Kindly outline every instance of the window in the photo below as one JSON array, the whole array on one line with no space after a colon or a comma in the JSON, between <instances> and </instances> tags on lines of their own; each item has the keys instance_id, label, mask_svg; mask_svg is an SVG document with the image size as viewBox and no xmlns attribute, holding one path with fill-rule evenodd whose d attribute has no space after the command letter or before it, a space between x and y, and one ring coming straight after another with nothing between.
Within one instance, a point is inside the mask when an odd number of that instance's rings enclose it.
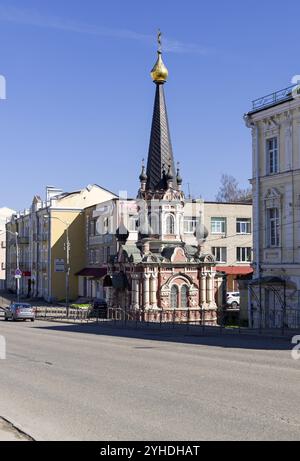
<instances>
[{"instance_id":1,"label":"window","mask_svg":"<svg viewBox=\"0 0 300 461\"><path fill-rule=\"evenodd\" d=\"M250 234L251 232L251 219L249 218L237 218L236 223L236 233L239 234Z\"/></svg>"},{"instance_id":2,"label":"window","mask_svg":"<svg viewBox=\"0 0 300 461\"><path fill-rule=\"evenodd\" d=\"M137 231L138 225L138 216L134 215L129 215L128 220L128 230L131 231Z\"/></svg>"},{"instance_id":3,"label":"window","mask_svg":"<svg viewBox=\"0 0 300 461\"><path fill-rule=\"evenodd\" d=\"M110 247L107 247L106 256L106 261L109 262L110 260Z\"/></svg>"},{"instance_id":4,"label":"window","mask_svg":"<svg viewBox=\"0 0 300 461\"><path fill-rule=\"evenodd\" d=\"M266 141L267 147L266 145L267 166L267 174L273 174L278 173L279 169L278 168L278 137L274 137L269 139Z\"/></svg>"},{"instance_id":5,"label":"window","mask_svg":"<svg viewBox=\"0 0 300 461\"><path fill-rule=\"evenodd\" d=\"M225 234L226 232L226 218L212 217L211 220L211 233L216 234Z\"/></svg>"},{"instance_id":6,"label":"window","mask_svg":"<svg viewBox=\"0 0 300 461\"><path fill-rule=\"evenodd\" d=\"M94 262L94 250L90 249L89 252L89 264L93 264Z\"/></svg>"},{"instance_id":7,"label":"window","mask_svg":"<svg viewBox=\"0 0 300 461\"><path fill-rule=\"evenodd\" d=\"M240 262L251 262L251 247L237 247L237 261Z\"/></svg>"},{"instance_id":8,"label":"window","mask_svg":"<svg viewBox=\"0 0 300 461\"><path fill-rule=\"evenodd\" d=\"M89 235L91 236L95 236L96 234L96 220L92 219L89 222Z\"/></svg>"},{"instance_id":9,"label":"window","mask_svg":"<svg viewBox=\"0 0 300 461\"><path fill-rule=\"evenodd\" d=\"M181 308L185 308L188 307L188 289L187 285L183 285L181 288Z\"/></svg>"},{"instance_id":10,"label":"window","mask_svg":"<svg viewBox=\"0 0 300 461\"><path fill-rule=\"evenodd\" d=\"M279 217L279 212L278 208L271 208L267 210L267 245L271 247L278 247L280 244L280 238Z\"/></svg>"},{"instance_id":11,"label":"window","mask_svg":"<svg viewBox=\"0 0 300 461\"><path fill-rule=\"evenodd\" d=\"M212 247L212 254L214 255L216 262L221 263L226 263L227 261L227 248L225 247Z\"/></svg>"},{"instance_id":12,"label":"window","mask_svg":"<svg viewBox=\"0 0 300 461\"><path fill-rule=\"evenodd\" d=\"M159 234L159 214L155 212L152 212L148 214L148 222L150 227L150 231L152 235L155 235Z\"/></svg>"},{"instance_id":13,"label":"window","mask_svg":"<svg viewBox=\"0 0 300 461\"><path fill-rule=\"evenodd\" d=\"M166 218L166 234L171 234L172 236L175 232L175 225L174 216L172 215L168 215Z\"/></svg>"},{"instance_id":14,"label":"window","mask_svg":"<svg viewBox=\"0 0 300 461\"><path fill-rule=\"evenodd\" d=\"M195 232L196 228L197 221L196 217L185 217L184 220L184 233L191 233L191 234Z\"/></svg>"},{"instance_id":15,"label":"window","mask_svg":"<svg viewBox=\"0 0 300 461\"><path fill-rule=\"evenodd\" d=\"M178 286L177 285L173 285L171 289L170 295L171 299L171 308L174 309L178 308L178 304L179 298L178 294L179 294Z\"/></svg>"}]
</instances>

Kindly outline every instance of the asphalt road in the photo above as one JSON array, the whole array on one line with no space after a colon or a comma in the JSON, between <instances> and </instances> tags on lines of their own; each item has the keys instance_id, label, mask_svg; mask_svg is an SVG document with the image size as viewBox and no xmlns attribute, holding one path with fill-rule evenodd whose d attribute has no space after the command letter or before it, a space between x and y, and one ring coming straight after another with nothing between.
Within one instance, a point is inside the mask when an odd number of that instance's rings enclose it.
<instances>
[{"instance_id":1,"label":"asphalt road","mask_svg":"<svg viewBox=\"0 0 300 461\"><path fill-rule=\"evenodd\" d=\"M300 440L300 360L296 361L291 358L291 346L287 340L265 340L258 338L220 337L186 337L177 332L167 331L161 333L157 331L141 332L85 325L76 326L38 321L34 323L17 323L0 321L0 334L5 336L7 344L7 359L0 361L0 415L36 440L223 440Z\"/></svg>"}]
</instances>

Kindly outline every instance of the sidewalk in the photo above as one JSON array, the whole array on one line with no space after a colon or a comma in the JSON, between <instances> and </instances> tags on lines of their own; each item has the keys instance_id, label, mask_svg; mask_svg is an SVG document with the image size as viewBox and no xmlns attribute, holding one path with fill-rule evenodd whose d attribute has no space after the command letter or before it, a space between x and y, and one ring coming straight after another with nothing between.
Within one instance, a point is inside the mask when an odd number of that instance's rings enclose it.
<instances>
[{"instance_id":1,"label":"sidewalk","mask_svg":"<svg viewBox=\"0 0 300 461\"><path fill-rule=\"evenodd\" d=\"M34 298L21 298L20 301L26 303L30 303L36 307L64 307L61 305L57 304L57 305L49 303L42 299ZM3 291L0 291L0 307L4 307L8 306L11 302L12 301L16 301L16 294L9 293L6 291L1 290Z\"/></svg>"},{"instance_id":2,"label":"sidewalk","mask_svg":"<svg viewBox=\"0 0 300 461\"><path fill-rule=\"evenodd\" d=\"M0 417L0 441L28 441L32 440L32 439L21 431L19 430L11 424Z\"/></svg>"}]
</instances>

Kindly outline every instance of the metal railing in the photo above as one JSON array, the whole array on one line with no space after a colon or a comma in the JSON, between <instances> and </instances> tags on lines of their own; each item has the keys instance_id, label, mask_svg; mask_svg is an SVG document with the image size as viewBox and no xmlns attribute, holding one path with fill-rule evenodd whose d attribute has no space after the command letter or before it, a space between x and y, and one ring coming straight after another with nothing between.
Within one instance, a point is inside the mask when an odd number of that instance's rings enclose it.
<instances>
[{"instance_id":1,"label":"metal railing","mask_svg":"<svg viewBox=\"0 0 300 461\"><path fill-rule=\"evenodd\" d=\"M293 95L293 90L295 90L299 95L299 88L297 88L297 85L293 85L278 91L274 92L252 101L252 109L253 111L268 107L280 102L282 102L286 100L292 99Z\"/></svg>"},{"instance_id":2,"label":"metal railing","mask_svg":"<svg viewBox=\"0 0 300 461\"><path fill-rule=\"evenodd\" d=\"M204 313L204 309L169 309L165 310L153 309L134 311L121 308L108 308L104 315L96 311L91 316L92 308L84 309L70 308L68 317L66 307L51 307L45 306L43 307L35 307L36 314L36 318L42 320L47 320L66 321L70 323L95 323L109 326L137 328L181 328L189 330L194 328L202 333L225 334L230 334L234 333L243 334L270 334L276 336L295 331L300 331L300 309L286 309L284 312L276 311L268 324L262 324L260 319L251 327L248 326L246 321L242 319L238 310L232 310L218 309L217 314L217 318L207 318Z\"/></svg>"}]
</instances>

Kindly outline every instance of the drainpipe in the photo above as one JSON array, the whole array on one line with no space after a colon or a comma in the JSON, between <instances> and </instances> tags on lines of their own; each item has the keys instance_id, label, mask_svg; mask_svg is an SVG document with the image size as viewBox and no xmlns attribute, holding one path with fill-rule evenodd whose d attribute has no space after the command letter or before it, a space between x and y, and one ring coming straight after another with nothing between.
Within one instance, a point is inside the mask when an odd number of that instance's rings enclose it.
<instances>
[{"instance_id":1,"label":"drainpipe","mask_svg":"<svg viewBox=\"0 0 300 461\"><path fill-rule=\"evenodd\" d=\"M256 272L258 280L261 276L260 257L260 194L260 185L259 162L259 128L257 123L252 122L249 116L245 115L244 119L246 124L248 128L252 128L255 132L256 145L255 146L255 164L256 168L255 183L256 187L255 204L255 213L256 229L253 228L255 244L256 252L255 256ZM249 286L248 291L248 313L249 325L253 327L252 310L252 306L251 291ZM261 293L261 286L260 291ZM260 303L261 305L261 298Z\"/></svg>"},{"instance_id":2,"label":"drainpipe","mask_svg":"<svg viewBox=\"0 0 300 461\"><path fill-rule=\"evenodd\" d=\"M255 130L256 134L256 173L255 182L256 186L255 207L256 233L255 237L256 257L256 270L259 279L261 274L260 261L260 186L259 163L259 132L258 125L252 124Z\"/></svg>"}]
</instances>

